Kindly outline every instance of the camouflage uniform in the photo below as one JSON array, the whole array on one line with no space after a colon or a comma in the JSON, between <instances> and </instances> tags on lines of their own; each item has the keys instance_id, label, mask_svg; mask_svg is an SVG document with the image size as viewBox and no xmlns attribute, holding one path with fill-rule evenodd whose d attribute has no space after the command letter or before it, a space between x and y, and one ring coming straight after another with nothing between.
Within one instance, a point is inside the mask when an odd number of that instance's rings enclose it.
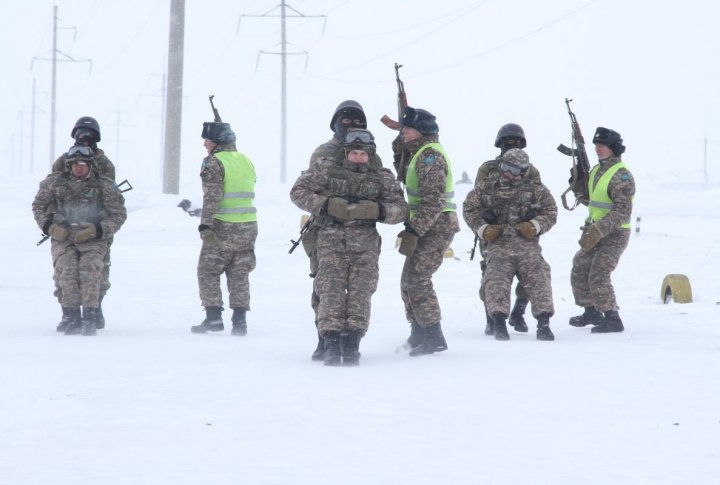
<instances>
[{"instance_id":1,"label":"camouflage uniform","mask_svg":"<svg viewBox=\"0 0 720 485\"><path fill-rule=\"evenodd\" d=\"M437 296L433 287L432 276L441 266L445 252L450 246L455 234L460 230L456 211L444 211L445 205L446 181L449 175L449 164L441 152L432 148L426 148L422 153L416 165L416 170L421 201L415 213L405 225L418 236L417 245L412 255L406 258L401 277L401 295L404 303L406 317L409 322L422 328L427 328L441 323L441 312ZM404 144L404 160L410 160L428 143L438 143L438 134L429 134ZM400 165L400 145L397 141L392 144L395 152L395 166L400 180L407 181L407 168Z\"/></svg>"},{"instance_id":2,"label":"camouflage uniform","mask_svg":"<svg viewBox=\"0 0 720 485\"><path fill-rule=\"evenodd\" d=\"M205 308L222 308L223 303L220 280L224 272L226 276L229 295L229 308L250 310L249 273L256 267L256 258L254 249L258 231L257 222L227 222L215 218L225 194L224 189L225 169L214 153L221 152L237 152L235 143L218 144L213 150L213 153L204 159L200 175L202 180L203 200L201 219L201 226L206 226L212 230L213 237L203 240L197 271L200 299Z\"/></svg>"},{"instance_id":3,"label":"camouflage uniform","mask_svg":"<svg viewBox=\"0 0 720 485\"><path fill-rule=\"evenodd\" d=\"M110 240L125 221L127 216L123 197L111 179L101 177L93 166L89 177L81 178L72 176L67 164L65 169L61 172L51 174L40 183L40 187L33 203L33 213L36 222L47 235L52 224L62 226L69 230L69 236L63 241L52 239L51 250L54 268L54 276L60 287L60 299L63 307L76 308L81 305L87 308L97 308L100 302L104 263ZM85 223L94 224L96 231L96 237L85 242L77 243L73 242L75 236L81 229L80 225Z\"/></svg>"},{"instance_id":4,"label":"camouflage uniform","mask_svg":"<svg viewBox=\"0 0 720 485\"><path fill-rule=\"evenodd\" d=\"M361 338L366 333L369 324L371 296L376 291L379 273L378 265L381 243L381 238L375 227L376 220L342 220L327 215L324 208L331 197L340 197L350 201L357 200L373 200L382 206L380 222L395 224L405 220L408 210L400 187L389 170L379 168L371 162L359 168L347 160L338 166L336 158L321 158L313 160L310 168L302 173L291 189L291 200L300 208L320 217L320 225L318 229L316 253L318 264L314 286L319 298L317 317L320 334L357 332Z\"/></svg>"},{"instance_id":5,"label":"camouflage uniform","mask_svg":"<svg viewBox=\"0 0 720 485\"><path fill-rule=\"evenodd\" d=\"M510 296L512 280L516 275L527 292L532 305L532 313L536 318L543 314L552 316L554 312L552 297L550 268L542 256L538 235L545 233L557 222L557 205L548 189L530 176L525 176L518 184L504 184L501 177L491 178L475 186L467 196L463 206L463 216L467 224L475 233L482 234L481 229L488 224L483 218L483 211L492 210L497 216L497 223L502 227L500 236L492 242L487 242L485 251L487 263L484 279L485 291L485 302L491 315L501 314L506 317L510 312ZM516 227L520 222L534 222L537 232L535 238L529 239L520 234Z\"/></svg>"},{"instance_id":6,"label":"camouflage uniform","mask_svg":"<svg viewBox=\"0 0 720 485\"><path fill-rule=\"evenodd\" d=\"M611 199L613 207L605 217L594 223L601 229L603 236L594 248L587 250L581 249L574 255L571 276L571 283L576 304L585 307L595 307L599 312L615 311L619 309L611 280L611 274L617 266L620 258L628 244L630 236L630 227L620 227L631 220L635 184L631 172L626 168L620 168L612 177L609 183L607 192ZM622 162L619 156L600 161L595 177L596 182L613 166Z\"/></svg>"}]
</instances>

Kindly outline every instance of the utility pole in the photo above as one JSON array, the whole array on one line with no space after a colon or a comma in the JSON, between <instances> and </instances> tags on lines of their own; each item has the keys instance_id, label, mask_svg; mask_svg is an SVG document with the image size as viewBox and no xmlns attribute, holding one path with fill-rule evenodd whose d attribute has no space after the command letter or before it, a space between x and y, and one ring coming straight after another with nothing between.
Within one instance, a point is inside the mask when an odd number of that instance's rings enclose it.
<instances>
[{"instance_id":1,"label":"utility pole","mask_svg":"<svg viewBox=\"0 0 720 485\"><path fill-rule=\"evenodd\" d=\"M183 74L185 0L171 0L170 17L166 96L164 158L163 173L163 193L170 194L179 194L180 154L181 143Z\"/></svg>"},{"instance_id":2,"label":"utility pole","mask_svg":"<svg viewBox=\"0 0 720 485\"><path fill-rule=\"evenodd\" d=\"M326 18L326 15L305 15L292 7L287 5L285 0L281 0L280 4L264 14L260 15L242 15L240 20L244 17L280 17L281 21L281 35L280 52L274 52L260 51L259 55L266 54L280 55L281 59L281 111L280 116L281 124L280 128L281 136L281 153L280 182L285 184L286 178L287 156L287 55L307 55L307 51L297 52L287 52L286 27L286 17L315 18L319 17ZM280 13L272 15L270 13L280 8ZM285 11L290 10L290 15Z\"/></svg>"},{"instance_id":3,"label":"utility pole","mask_svg":"<svg viewBox=\"0 0 720 485\"><path fill-rule=\"evenodd\" d=\"M111 110L116 113L116 126L115 124L116 132L116 148L113 154L113 159L117 164L120 160L120 127L128 125L122 125L121 122L122 113L128 112L126 110L116 109L118 110Z\"/></svg>"},{"instance_id":4,"label":"utility pole","mask_svg":"<svg viewBox=\"0 0 720 485\"><path fill-rule=\"evenodd\" d=\"M57 62L86 62L90 63L90 70L93 62L89 59L76 59L58 50L57 45L58 15L57 17L58 7L53 5L53 45L51 58L42 58L34 57L33 60L43 60L52 62L51 75L51 102L50 125L50 160L55 160L56 107L57 75ZM58 53L65 57L62 59L58 59ZM65 27L71 29L75 31L75 27Z\"/></svg>"}]
</instances>

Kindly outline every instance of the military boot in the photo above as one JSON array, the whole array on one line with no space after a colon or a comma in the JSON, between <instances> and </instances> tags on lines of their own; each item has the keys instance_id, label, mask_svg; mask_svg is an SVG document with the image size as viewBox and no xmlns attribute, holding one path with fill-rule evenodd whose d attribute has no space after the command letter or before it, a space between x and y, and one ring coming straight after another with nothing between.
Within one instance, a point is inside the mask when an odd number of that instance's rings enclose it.
<instances>
[{"instance_id":1,"label":"military boot","mask_svg":"<svg viewBox=\"0 0 720 485\"><path fill-rule=\"evenodd\" d=\"M311 361L323 361L324 357L325 349L324 340L318 332L318 342L316 348L313 352L311 356Z\"/></svg>"},{"instance_id":2,"label":"military boot","mask_svg":"<svg viewBox=\"0 0 720 485\"><path fill-rule=\"evenodd\" d=\"M64 332L68 326L72 324L74 317L73 313L73 309L68 307L62 306L62 316L60 321L56 327L56 332Z\"/></svg>"},{"instance_id":3,"label":"military boot","mask_svg":"<svg viewBox=\"0 0 720 485\"><path fill-rule=\"evenodd\" d=\"M75 308L63 307L63 319L66 319L65 312L67 310L67 321L61 331L59 323L57 330L63 332L67 335L75 335L81 333L81 312L80 308ZM63 323L61 319L61 324Z\"/></svg>"},{"instance_id":4,"label":"military boot","mask_svg":"<svg viewBox=\"0 0 720 485\"><path fill-rule=\"evenodd\" d=\"M342 366L358 366L361 355L359 351L359 345L362 337L360 333L356 331L350 331L345 336L342 343L343 350L342 351Z\"/></svg>"},{"instance_id":5,"label":"military boot","mask_svg":"<svg viewBox=\"0 0 720 485\"><path fill-rule=\"evenodd\" d=\"M521 298L517 298L514 305L509 317L508 323L518 332L524 333L528 332L528 327L526 322L524 318L524 314L526 310L528 304L528 300Z\"/></svg>"},{"instance_id":6,"label":"military boot","mask_svg":"<svg viewBox=\"0 0 720 485\"><path fill-rule=\"evenodd\" d=\"M232 322L232 326L231 335L244 336L247 334L246 309L242 308L233 309Z\"/></svg>"},{"instance_id":7,"label":"military boot","mask_svg":"<svg viewBox=\"0 0 720 485\"><path fill-rule=\"evenodd\" d=\"M592 328L591 333L607 333L620 332L624 331L623 323L619 316L619 313L616 311L606 311L604 317L604 321L600 324Z\"/></svg>"},{"instance_id":8,"label":"military boot","mask_svg":"<svg viewBox=\"0 0 720 485\"><path fill-rule=\"evenodd\" d=\"M507 316L501 313L497 313L493 315L495 334L495 339L497 340L506 341L510 339L507 328L506 324L506 320Z\"/></svg>"},{"instance_id":9,"label":"military boot","mask_svg":"<svg viewBox=\"0 0 720 485\"><path fill-rule=\"evenodd\" d=\"M421 329L422 336L422 340L420 344L412 349L409 353L410 356L417 356L430 354L447 350L448 346L442 331L441 324L438 323Z\"/></svg>"},{"instance_id":10,"label":"military boot","mask_svg":"<svg viewBox=\"0 0 720 485\"><path fill-rule=\"evenodd\" d=\"M340 336L338 332L326 332L323 337L324 341L324 365L329 366L339 366L341 363L341 359Z\"/></svg>"},{"instance_id":11,"label":"military boot","mask_svg":"<svg viewBox=\"0 0 720 485\"><path fill-rule=\"evenodd\" d=\"M222 307L206 307L206 317L199 325L191 326L191 332L196 333L205 333L209 331L215 332L224 330L224 326L221 313L222 313Z\"/></svg>"},{"instance_id":12,"label":"military boot","mask_svg":"<svg viewBox=\"0 0 720 485\"><path fill-rule=\"evenodd\" d=\"M411 322L411 331L410 335L407 340L407 344L409 347L411 349L418 346L422 341L423 338L422 333L422 328L416 322Z\"/></svg>"},{"instance_id":13,"label":"military boot","mask_svg":"<svg viewBox=\"0 0 720 485\"><path fill-rule=\"evenodd\" d=\"M105 320L104 315L102 309L102 297L97 308L97 316L95 324L96 325L96 329L104 329L105 327Z\"/></svg>"},{"instance_id":14,"label":"military boot","mask_svg":"<svg viewBox=\"0 0 720 485\"><path fill-rule=\"evenodd\" d=\"M81 323L81 334L84 336L95 336L97 333L96 327L98 308L96 307L83 307L83 313Z\"/></svg>"},{"instance_id":15,"label":"military boot","mask_svg":"<svg viewBox=\"0 0 720 485\"><path fill-rule=\"evenodd\" d=\"M495 331L494 326L494 321L492 317L487 311L487 309L485 310L486 320L486 326L484 331L485 335L489 336L494 335Z\"/></svg>"},{"instance_id":16,"label":"military boot","mask_svg":"<svg viewBox=\"0 0 720 485\"><path fill-rule=\"evenodd\" d=\"M571 326L578 327L583 327L589 325L600 325L603 321L603 314L599 311L593 306L589 307L586 307L584 313L581 315L575 316L570 318L569 323Z\"/></svg>"},{"instance_id":17,"label":"military boot","mask_svg":"<svg viewBox=\"0 0 720 485\"><path fill-rule=\"evenodd\" d=\"M544 313L538 316L537 330L536 335L537 340L546 341L554 341L554 335L551 330L549 324L550 314Z\"/></svg>"}]
</instances>

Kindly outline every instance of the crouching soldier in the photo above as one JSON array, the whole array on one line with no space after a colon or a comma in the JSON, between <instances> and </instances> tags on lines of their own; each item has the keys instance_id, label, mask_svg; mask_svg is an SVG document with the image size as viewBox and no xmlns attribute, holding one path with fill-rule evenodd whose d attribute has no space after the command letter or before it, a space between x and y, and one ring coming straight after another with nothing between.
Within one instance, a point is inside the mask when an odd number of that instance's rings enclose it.
<instances>
[{"instance_id":1,"label":"crouching soldier","mask_svg":"<svg viewBox=\"0 0 720 485\"><path fill-rule=\"evenodd\" d=\"M347 132L344 139L345 159L340 167L333 159L320 158L298 178L291 190L291 199L299 208L322 217L323 222L318 231L317 246L318 267L314 287L319 297L318 327L325 344L324 364L329 366L344 365L353 366L359 364L359 343L369 327L371 298L377 288L379 273L378 262L382 240L375 227L377 222L396 224L406 220L409 211L401 188L389 170L376 167L369 163L376 150L373 134L363 128Z\"/></svg>"},{"instance_id":2,"label":"crouching soldier","mask_svg":"<svg viewBox=\"0 0 720 485\"><path fill-rule=\"evenodd\" d=\"M549 325L549 319L554 313L552 295L550 267L542 256L538 237L554 226L557 218L557 206L549 190L539 182L527 176L530 168L529 157L522 149L513 148L503 154L499 166L501 176L497 179L490 179L476 186L467 196L463 206L463 217L470 228L486 243L485 302L488 312L493 319L494 335L497 340L509 340L506 321L510 312L510 297L512 280L516 276L527 292L532 306L532 314L537 320L537 340L555 340Z\"/></svg>"},{"instance_id":3,"label":"crouching soldier","mask_svg":"<svg viewBox=\"0 0 720 485\"><path fill-rule=\"evenodd\" d=\"M64 316L56 330L69 334L95 335L98 324L101 287L104 279L103 274L109 242L126 220L127 215L123 197L111 179L103 177L98 173L93 156L70 150L66 156L65 167L61 172L53 173L43 180L32 205L35 221L45 234L51 237L51 250L55 279L59 284Z\"/></svg>"}]
</instances>

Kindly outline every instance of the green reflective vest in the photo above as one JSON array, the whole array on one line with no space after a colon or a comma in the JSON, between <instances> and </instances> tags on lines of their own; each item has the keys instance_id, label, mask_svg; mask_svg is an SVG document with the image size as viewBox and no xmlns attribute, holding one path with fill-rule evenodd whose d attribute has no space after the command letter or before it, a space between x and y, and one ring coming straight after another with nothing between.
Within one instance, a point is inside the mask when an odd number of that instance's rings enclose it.
<instances>
[{"instance_id":1,"label":"green reflective vest","mask_svg":"<svg viewBox=\"0 0 720 485\"><path fill-rule=\"evenodd\" d=\"M450 160L440 143L430 143L422 146L420 150L413 156L408 167L407 171L405 184L410 212L410 220L414 217L421 200L420 193L418 187L418 181L416 168L416 164L422 154L426 149L431 148L441 153L445 159L448 167L448 172L445 185L444 204L443 212L456 212L456 205L453 200L454 194L454 185Z\"/></svg>"},{"instance_id":2,"label":"green reflective vest","mask_svg":"<svg viewBox=\"0 0 720 485\"><path fill-rule=\"evenodd\" d=\"M590 173L588 179L588 191L590 198L588 205L589 211L589 221L594 222L601 220L610 212L614 205L608 194L608 187L612 178L617 171L622 168L626 168L625 163L617 163L608 169L600 178L595 186L595 176L601 165L596 165ZM631 226L629 219L619 227L630 228Z\"/></svg>"},{"instance_id":3,"label":"green reflective vest","mask_svg":"<svg viewBox=\"0 0 720 485\"><path fill-rule=\"evenodd\" d=\"M236 223L257 221L257 212L253 204L256 176L253 164L246 156L238 152L218 152L214 154L223 166L225 174L224 179L224 197L214 218L222 221Z\"/></svg>"}]
</instances>

